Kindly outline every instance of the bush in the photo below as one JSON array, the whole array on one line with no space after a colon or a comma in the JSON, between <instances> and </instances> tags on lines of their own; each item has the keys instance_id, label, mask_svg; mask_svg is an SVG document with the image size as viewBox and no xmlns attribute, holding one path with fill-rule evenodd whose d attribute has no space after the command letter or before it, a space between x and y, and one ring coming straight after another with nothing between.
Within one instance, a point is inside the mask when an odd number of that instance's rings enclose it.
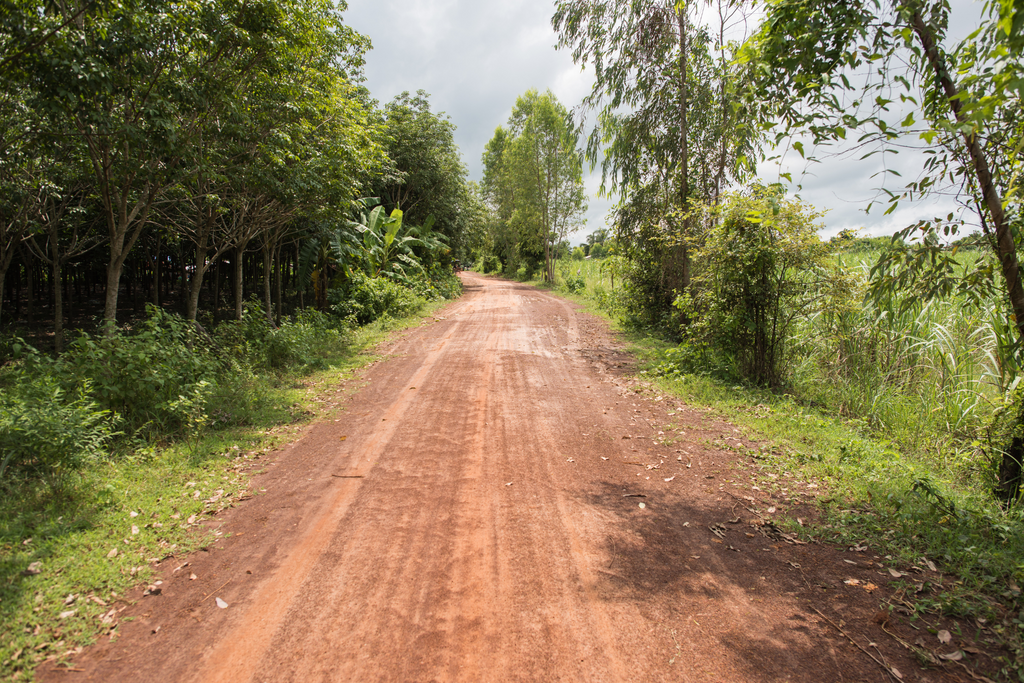
<instances>
[{"instance_id":1,"label":"bush","mask_svg":"<svg viewBox=\"0 0 1024 683\"><path fill-rule=\"evenodd\" d=\"M332 311L341 319L352 319L361 326L374 321L386 314L396 318L405 317L417 311L424 304L424 299L409 289L387 278L369 278L361 274L356 274L347 282L347 287L332 291Z\"/></svg>"},{"instance_id":2,"label":"bush","mask_svg":"<svg viewBox=\"0 0 1024 683\"><path fill-rule=\"evenodd\" d=\"M35 354L24 366L30 382L47 377L58 378L66 394L84 383L88 384L90 395L100 407L121 417L131 432L147 429L162 434L176 433L193 419L190 413L184 413L176 407L181 395L194 395L196 386L204 387L202 394L208 395L217 382L217 374L225 368L225 362L212 352L213 340L193 324L151 305L148 309L149 316L133 331L118 331L110 336L91 336L82 332L70 345L67 352L55 361Z\"/></svg>"},{"instance_id":3,"label":"bush","mask_svg":"<svg viewBox=\"0 0 1024 683\"><path fill-rule=\"evenodd\" d=\"M217 344L252 370L279 370L289 367L306 367L322 365L324 356L342 350L347 343L348 333L345 325L334 318L314 309L304 309L299 312L295 321L285 320L278 328L267 318L260 302L253 298L246 305L242 321L227 321L218 326L216 333Z\"/></svg>"},{"instance_id":4,"label":"bush","mask_svg":"<svg viewBox=\"0 0 1024 683\"><path fill-rule=\"evenodd\" d=\"M106 443L113 437L113 420L109 411L103 410L89 397L89 385L85 383L69 397L54 377L41 377L29 383L22 384L16 392L6 392L0 396L0 482L4 481L5 473L17 473L27 478L38 478L45 482L55 497L67 494L74 475L88 463L103 456Z\"/></svg>"},{"instance_id":5,"label":"bush","mask_svg":"<svg viewBox=\"0 0 1024 683\"><path fill-rule=\"evenodd\" d=\"M797 318L809 312L810 307L829 287L832 279L826 269L829 248L818 239L816 221L821 214L796 201L788 200L778 189L754 186L746 192L727 195L719 206L704 208L712 226L693 260L702 266L686 295L678 297L676 305L691 322L685 333L696 346L724 356L734 365L739 376L759 385L779 386L788 372L791 332Z\"/></svg>"}]
</instances>

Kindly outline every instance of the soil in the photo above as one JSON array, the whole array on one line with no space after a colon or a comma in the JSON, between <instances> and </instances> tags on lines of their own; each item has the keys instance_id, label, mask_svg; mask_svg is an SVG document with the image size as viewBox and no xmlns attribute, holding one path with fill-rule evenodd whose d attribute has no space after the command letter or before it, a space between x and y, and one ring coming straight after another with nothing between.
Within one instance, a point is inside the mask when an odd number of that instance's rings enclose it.
<instances>
[{"instance_id":1,"label":"soil","mask_svg":"<svg viewBox=\"0 0 1024 683\"><path fill-rule=\"evenodd\" d=\"M167 559L158 566L159 591L130 595L115 631L64 665L42 667L36 674L43 681L402 681L807 681L970 681L964 662L977 664L978 655L926 669L908 646L939 654L973 649L969 635L942 644L924 624L897 610L904 585L942 579L925 565L898 579L869 547L839 548L800 541L772 523L786 517L813 524L819 485L760 468L757 444L719 418L658 393L636 379L632 360L603 322L552 295L510 282L464 273L465 293L427 324L403 334L363 376L366 385L348 394L344 412L307 428L299 439L275 453L265 473L253 477L253 498L214 518L219 540L194 555ZM766 477L776 488L757 487Z\"/></svg>"}]
</instances>

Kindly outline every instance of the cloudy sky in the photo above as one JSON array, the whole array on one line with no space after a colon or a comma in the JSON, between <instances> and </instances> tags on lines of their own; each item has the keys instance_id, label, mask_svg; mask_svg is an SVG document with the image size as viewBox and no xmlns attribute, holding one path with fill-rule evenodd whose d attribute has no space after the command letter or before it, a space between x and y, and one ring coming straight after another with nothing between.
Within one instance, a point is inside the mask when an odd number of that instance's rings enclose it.
<instances>
[{"instance_id":1,"label":"cloudy sky","mask_svg":"<svg viewBox=\"0 0 1024 683\"><path fill-rule=\"evenodd\" d=\"M572 62L570 53L554 49L556 38L549 22L554 9L551 0L504 0L495 3L480 0L348 0L349 8L344 14L346 23L371 38L374 48L367 56L366 83L374 97L383 104L402 92L428 91L433 111L445 111L457 128L455 138L472 180L481 179L481 152L497 126L505 124L517 97L530 88L550 89L566 107L574 108L591 88L591 76ZM876 163L834 158L807 170L791 153L788 168L802 185L800 197L827 212L823 234L829 237L844 228L863 228L863 234L886 234L922 218L948 213L956 206L942 198L925 206L908 206L883 217L884 207L878 205L865 215L863 209L877 194ZM611 200L596 198L600 175L592 173L587 180L590 207L585 228L569 239L575 244L591 231L604 226ZM976 25L979 5L971 0L952 0L955 16L951 24L968 32ZM908 181L921 167L921 156L907 153L889 161ZM767 164L760 169L765 180L777 180L778 169Z\"/></svg>"}]
</instances>

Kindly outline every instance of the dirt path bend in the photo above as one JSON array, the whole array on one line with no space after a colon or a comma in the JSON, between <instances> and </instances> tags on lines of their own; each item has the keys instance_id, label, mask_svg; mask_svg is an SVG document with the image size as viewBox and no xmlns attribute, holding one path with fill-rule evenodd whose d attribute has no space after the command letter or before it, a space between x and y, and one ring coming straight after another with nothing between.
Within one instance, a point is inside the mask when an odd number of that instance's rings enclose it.
<instances>
[{"instance_id":1,"label":"dirt path bend","mask_svg":"<svg viewBox=\"0 0 1024 683\"><path fill-rule=\"evenodd\" d=\"M368 385L352 396L339 420L318 424L278 455L275 466L255 481L260 494L221 518L224 538L206 551L165 563L162 594L142 598L122 614L119 638L92 646L73 663L74 672L39 671L40 678L63 681L396 681L884 681L889 675L837 630L847 632L902 672L905 680L942 680L938 672L923 673L872 621L881 595L842 582L845 576L885 585L870 557L790 542L758 532L748 508L769 514L757 493L738 507L731 466L741 448L717 448L736 436L732 428L668 400L634 392L623 368L628 362L603 324L556 297L513 283L465 274L466 295L440 313L437 321L406 334L386 360L367 371Z\"/></svg>"}]
</instances>

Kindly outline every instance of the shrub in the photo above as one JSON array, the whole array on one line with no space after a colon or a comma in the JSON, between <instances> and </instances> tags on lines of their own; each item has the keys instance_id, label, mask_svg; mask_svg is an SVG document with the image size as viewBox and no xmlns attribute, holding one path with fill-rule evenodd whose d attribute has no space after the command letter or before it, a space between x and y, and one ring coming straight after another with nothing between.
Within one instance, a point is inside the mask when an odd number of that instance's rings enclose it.
<instances>
[{"instance_id":1,"label":"shrub","mask_svg":"<svg viewBox=\"0 0 1024 683\"><path fill-rule=\"evenodd\" d=\"M82 332L70 345L67 352L55 361L35 354L23 368L30 378L58 377L66 394L87 381L90 395L100 407L121 417L131 432L147 429L162 434L176 433L192 419L191 415L177 410L176 403L182 395L193 395L195 387L204 382L207 394L217 382L217 375L226 365L212 351L213 340L196 326L157 307L149 306L149 316L132 331L119 331L110 336L91 336Z\"/></svg>"},{"instance_id":2,"label":"shrub","mask_svg":"<svg viewBox=\"0 0 1024 683\"><path fill-rule=\"evenodd\" d=\"M20 386L16 392L6 392L0 396L0 482L4 481L5 473L17 472L26 477L42 479L55 496L65 496L76 473L88 463L103 456L106 443L113 437L113 420L109 411L101 409L89 396L88 382L68 396L55 378L45 376Z\"/></svg>"},{"instance_id":3,"label":"shrub","mask_svg":"<svg viewBox=\"0 0 1024 683\"><path fill-rule=\"evenodd\" d=\"M676 305L691 322L685 333L697 346L727 357L735 366L738 375L758 385L779 386L786 375L790 356L789 344L793 325L829 287L831 279L825 268L829 251L817 236L816 221L821 214L796 201L788 200L778 189L754 186L746 192L727 195L719 206L704 208L712 226L693 260L702 267L693 280L692 292L677 298Z\"/></svg>"},{"instance_id":4,"label":"shrub","mask_svg":"<svg viewBox=\"0 0 1024 683\"><path fill-rule=\"evenodd\" d=\"M247 303L242 321L226 321L217 327L216 336L218 344L252 370L278 370L293 366L305 367L322 365L324 355L341 350L347 342L348 336L346 327L336 319L314 309L305 309L299 312L295 321L285 320L279 327L275 327L265 314L259 300L253 299Z\"/></svg>"},{"instance_id":5,"label":"shrub","mask_svg":"<svg viewBox=\"0 0 1024 683\"><path fill-rule=\"evenodd\" d=\"M349 318L355 320L360 326L374 321L386 314L396 318L407 316L418 310L424 304L424 299L409 289L387 278L382 277L370 278L357 273L349 281L346 288L334 291L334 297L338 301L331 306L333 312L339 317L345 319Z\"/></svg>"}]
</instances>

